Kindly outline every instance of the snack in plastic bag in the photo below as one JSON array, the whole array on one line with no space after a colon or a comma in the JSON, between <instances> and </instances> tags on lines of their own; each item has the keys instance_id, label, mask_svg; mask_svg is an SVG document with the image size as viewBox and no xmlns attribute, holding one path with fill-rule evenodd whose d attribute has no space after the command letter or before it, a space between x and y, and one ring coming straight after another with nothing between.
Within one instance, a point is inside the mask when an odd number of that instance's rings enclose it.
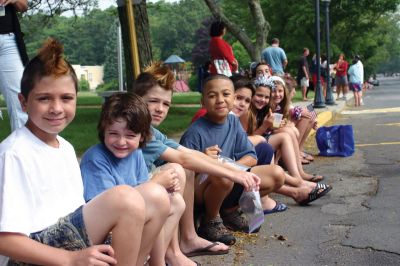
<instances>
[{"instance_id":1,"label":"snack in plastic bag","mask_svg":"<svg viewBox=\"0 0 400 266\"><path fill-rule=\"evenodd\" d=\"M249 226L249 233L253 232L261 226L264 222L264 218L263 209L261 203L260 195L258 191L253 190L248 192L244 191L241 196L239 200L239 205L241 209L246 216L248 220Z\"/></svg>"}]
</instances>

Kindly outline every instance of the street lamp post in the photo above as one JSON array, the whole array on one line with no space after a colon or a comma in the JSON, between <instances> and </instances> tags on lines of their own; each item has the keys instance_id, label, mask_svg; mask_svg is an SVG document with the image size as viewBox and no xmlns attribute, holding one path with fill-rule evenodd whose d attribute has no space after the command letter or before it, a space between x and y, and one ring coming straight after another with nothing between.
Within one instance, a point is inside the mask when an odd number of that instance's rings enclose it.
<instances>
[{"instance_id":1,"label":"street lamp post","mask_svg":"<svg viewBox=\"0 0 400 266\"><path fill-rule=\"evenodd\" d=\"M319 5L319 1L321 0L315 0L315 27L316 49L316 63L317 79L317 83L315 87L315 89L314 108L322 108L326 107L324 97L322 92L321 79L320 58L320 19L319 12L320 14Z\"/></svg>"},{"instance_id":2,"label":"street lamp post","mask_svg":"<svg viewBox=\"0 0 400 266\"><path fill-rule=\"evenodd\" d=\"M325 103L328 105L335 105L334 96L333 98L332 92L330 74L330 39L329 10L329 5L331 0L320 0L324 3L325 7L325 20L326 46L327 64L326 73L327 71L326 80L326 99Z\"/></svg>"}]
</instances>

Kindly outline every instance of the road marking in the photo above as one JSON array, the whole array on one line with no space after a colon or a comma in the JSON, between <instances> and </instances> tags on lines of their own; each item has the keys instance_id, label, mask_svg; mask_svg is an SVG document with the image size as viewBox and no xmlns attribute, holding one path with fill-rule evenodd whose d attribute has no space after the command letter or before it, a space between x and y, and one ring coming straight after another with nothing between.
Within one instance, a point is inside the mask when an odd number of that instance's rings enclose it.
<instances>
[{"instance_id":1,"label":"road marking","mask_svg":"<svg viewBox=\"0 0 400 266\"><path fill-rule=\"evenodd\" d=\"M375 125L382 126L400 126L400 123L388 123L384 124L377 124Z\"/></svg>"},{"instance_id":2,"label":"road marking","mask_svg":"<svg viewBox=\"0 0 400 266\"><path fill-rule=\"evenodd\" d=\"M392 108L374 109L363 110L351 111L342 111L341 114L349 115L366 114L370 114L387 113L400 112L400 107L396 107Z\"/></svg>"},{"instance_id":3,"label":"road marking","mask_svg":"<svg viewBox=\"0 0 400 266\"><path fill-rule=\"evenodd\" d=\"M359 147L366 147L373 146L388 145L400 145L400 142L381 142L383 143L367 144L357 144L354 146Z\"/></svg>"}]
</instances>

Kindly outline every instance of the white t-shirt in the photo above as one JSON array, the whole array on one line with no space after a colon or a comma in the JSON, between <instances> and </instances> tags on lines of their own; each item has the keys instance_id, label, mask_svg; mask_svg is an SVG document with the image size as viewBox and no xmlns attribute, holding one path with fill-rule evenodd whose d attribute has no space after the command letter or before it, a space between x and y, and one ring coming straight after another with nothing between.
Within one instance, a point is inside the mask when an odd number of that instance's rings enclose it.
<instances>
[{"instance_id":1,"label":"white t-shirt","mask_svg":"<svg viewBox=\"0 0 400 266\"><path fill-rule=\"evenodd\" d=\"M79 207L84 204L82 179L79 166L75 152L71 144L58 135L59 148L52 147L44 143L29 131L25 126L15 131L0 144L0 232L15 232L27 235L44 229L51 225L56 223L58 219L65 216L74 211ZM5 258L0 255L0 266Z\"/></svg>"}]
</instances>

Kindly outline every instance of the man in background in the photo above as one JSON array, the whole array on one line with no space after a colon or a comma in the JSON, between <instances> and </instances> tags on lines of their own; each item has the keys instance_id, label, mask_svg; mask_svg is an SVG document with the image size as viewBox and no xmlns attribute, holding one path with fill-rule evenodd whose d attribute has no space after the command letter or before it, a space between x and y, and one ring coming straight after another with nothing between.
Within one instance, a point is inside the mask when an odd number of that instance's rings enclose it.
<instances>
[{"instance_id":1,"label":"man in background","mask_svg":"<svg viewBox=\"0 0 400 266\"><path fill-rule=\"evenodd\" d=\"M279 47L279 39L277 38L273 38L272 41L271 46L268 47L262 51L262 60L265 62L271 67L273 76L274 75L281 76L283 76L285 67L288 63L288 61L285 53L283 49Z\"/></svg>"}]
</instances>

